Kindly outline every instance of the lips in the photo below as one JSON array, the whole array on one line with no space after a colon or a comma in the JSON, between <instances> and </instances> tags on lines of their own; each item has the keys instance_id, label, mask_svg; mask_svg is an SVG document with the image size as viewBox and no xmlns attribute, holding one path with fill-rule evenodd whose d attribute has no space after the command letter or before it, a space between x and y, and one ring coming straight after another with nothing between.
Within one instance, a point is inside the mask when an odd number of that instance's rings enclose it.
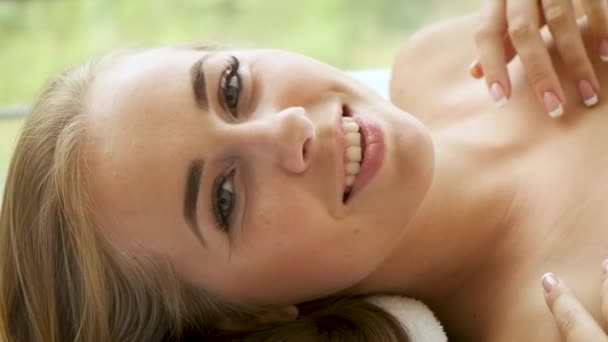
<instances>
[{"instance_id":1,"label":"lips","mask_svg":"<svg viewBox=\"0 0 608 342\"><path fill-rule=\"evenodd\" d=\"M359 127L359 132L361 135L361 157L360 168L351 186L344 186L344 190L343 203L346 204L350 203L356 195L363 191L365 187L369 184L380 168L384 159L385 149L384 134L378 122L372 117L351 111L348 106L343 105L343 116L351 117ZM343 175L347 178L346 165L349 161L345 150L344 159L344 166ZM343 146L349 146L345 142Z\"/></svg>"}]
</instances>

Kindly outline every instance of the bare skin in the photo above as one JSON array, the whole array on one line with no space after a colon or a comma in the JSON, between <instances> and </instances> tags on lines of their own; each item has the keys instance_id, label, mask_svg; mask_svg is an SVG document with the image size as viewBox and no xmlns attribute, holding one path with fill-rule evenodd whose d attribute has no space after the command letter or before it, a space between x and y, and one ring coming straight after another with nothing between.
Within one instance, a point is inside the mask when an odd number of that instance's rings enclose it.
<instances>
[{"instance_id":1,"label":"bare skin","mask_svg":"<svg viewBox=\"0 0 608 342\"><path fill-rule=\"evenodd\" d=\"M473 39L474 19L461 18L423 30L400 51L393 73L392 98L397 108L335 68L296 54L274 51L208 51L168 48L151 50L124 58L102 70L93 81L87 99L89 122L86 150L93 206L103 231L127 248L140 248L170 257L185 280L230 300L293 309L292 305L333 294L393 292L418 297L427 302L445 324L452 340L479 341L559 340L558 330L545 305L537 282L547 270L560 274L594 315L598 315L597 295L601 278L595 268L605 258L608 235L602 231L608 218L602 182L597 181L608 167L608 158L603 150L608 118L603 115L605 91L599 93L600 104L590 110L581 105L573 82L562 81L567 99L564 116L557 120L549 118L528 85L518 60L512 66L512 98L508 105L498 110L488 97L484 82L470 79L467 66L474 57ZM344 156L342 124L345 104L353 112L376 121L383 133L386 147L384 162L370 183L349 202L343 202ZM223 85L240 86L238 104L232 104ZM603 90L608 70L593 58ZM204 63L206 81L200 85L198 74ZM195 98L201 89L206 89L206 101ZM558 74L569 75L557 59Z\"/></svg>"},{"instance_id":2,"label":"bare skin","mask_svg":"<svg viewBox=\"0 0 608 342\"><path fill-rule=\"evenodd\" d=\"M602 178L608 168L608 156L605 145L608 128L607 104L601 100L608 98L608 67L590 52L591 59L600 82L599 104L590 109L581 104L575 82L569 78L567 68L556 57L554 49L549 49L567 99L564 116L556 120L548 116L526 81L521 64L517 58L509 67L513 88L511 99L505 107L497 108L488 96L485 82L471 79L466 66L476 57L473 37L476 22L474 17L463 17L429 27L412 37L401 50L395 63L391 85L391 101L407 112L414 113L431 130L434 141L460 142L461 151L471 156L470 163L462 169L452 169L454 180L467 190L467 197L458 197L458 186L453 186L452 196L442 196L440 203L433 195L434 184L420 213L423 218L425 209L445 205L445 220L435 219L428 228L438 231L436 236L427 240L436 246L437 261L459 247L466 264L455 267L448 262L439 271L413 281L401 280L400 285L385 290L408 293L426 300L445 325L452 340L477 341L560 341L557 326L545 305L539 283L542 273L549 271L558 273L569 285L596 320L600 319L600 303L597 299L601 282L598 266L608 254L608 215L605 183ZM402 252L386 265L386 270L404 267L409 274L424 261L409 265L396 260L406 252ZM418 232L427 221L414 220L412 230ZM474 201L470 196L472 186L476 188ZM444 234L448 229L462 234ZM408 251L408 256L416 255L416 251ZM486 241L484 248L476 241ZM437 170L442 170L439 157ZM478 215L475 222L469 215Z\"/></svg>"}]
</instances>

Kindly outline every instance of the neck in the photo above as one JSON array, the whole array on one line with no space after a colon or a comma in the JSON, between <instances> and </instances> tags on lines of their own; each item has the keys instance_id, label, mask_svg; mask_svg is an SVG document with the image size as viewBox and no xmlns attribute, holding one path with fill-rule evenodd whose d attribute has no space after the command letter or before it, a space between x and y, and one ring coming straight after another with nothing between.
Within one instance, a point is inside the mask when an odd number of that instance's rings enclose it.
<instances>
[{"instance_id":1,"label":"neck","mask_svg":"<svg viewBox=\"0 0 608 342\"><path fill-rule=\"evenodd\" d=\"M512 144L497 143L497 136L490 134L470 134L470 129L476 127L443 130L433 136L435 149L435 173L431 187L417 214L407 225L400 244L377 270L354 288L354 292L375 292L403 294L421 299L436 309L466 287L473 275L488 271L488 267L512 225L516 215L512 205L519 189L520 164L517 157L522 152Z\"/></svg>"}]
</instances>

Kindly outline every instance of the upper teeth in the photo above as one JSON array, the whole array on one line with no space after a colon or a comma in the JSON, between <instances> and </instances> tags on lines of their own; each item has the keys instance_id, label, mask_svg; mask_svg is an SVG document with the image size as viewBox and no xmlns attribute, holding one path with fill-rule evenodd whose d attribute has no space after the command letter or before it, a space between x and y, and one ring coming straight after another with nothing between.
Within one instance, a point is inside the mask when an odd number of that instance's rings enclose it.
<instances>
[{"instance_id":1,"label":"upper teeth","mask_svg":"<svg viewBox=\"0 0 608 342\"><path fill-rule=\"evenodd\" d=\"M346 173L345 184L348 188L353 185L356 176L359 172L361 159L362 159L361 139L361 135L359 132L359 125L350 117L342 117L342 126L345 133L345 138L347 146L346 151L346 155L347 163L345 169Z\"/></svg>"}]
</instances>

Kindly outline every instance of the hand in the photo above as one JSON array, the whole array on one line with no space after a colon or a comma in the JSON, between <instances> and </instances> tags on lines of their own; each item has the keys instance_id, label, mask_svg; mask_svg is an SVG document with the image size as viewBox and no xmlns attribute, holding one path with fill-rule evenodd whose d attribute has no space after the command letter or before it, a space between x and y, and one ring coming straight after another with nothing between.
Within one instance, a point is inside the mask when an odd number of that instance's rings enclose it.
<instances>
[{"instance_id":1,"label":"hand","mask_svg":"<svg viewBox=\"0 0 608 342\"><path fill-rule=\"evenodd\" d=\"M581 32L578 26L572 0L486 0L480 12L479 26L475 37L478 55L478 60L471 65L471 74L477 78L485 77L491 96L499 106L505 104L511 93L511 87L506 65L518 54L521 60L528 78L540 102L551 117L558 117L562 115L566 99L545 44L539 30L546 24L552 35L559 54L577 84L582 101L590 108L598 102L599 84L583 42ZM608 6L606 0L580 0L576 3L586 16L595 46L591 50L598 54L602 61L608 62Z\"/></svg>"},{"instance_id":2,"label":"hand","mask_svg":"<svg viewBox=\"0 0 608 342\"><path fill-rule=\"evenodd\" d=\"M591 315L583 306L563 281L550 273L543 275L542 283L545 293L545 300L555 319L562 337L565 342L586 342L590 341L599 342L604 342L608 341L608 337L602 329L601 325L596 322ZM601 307L604 323L608 323L608 277L605 276L601 288ZM605 275L607 263L604 261L603 267Z\"/></svg>"}]
</instances>

